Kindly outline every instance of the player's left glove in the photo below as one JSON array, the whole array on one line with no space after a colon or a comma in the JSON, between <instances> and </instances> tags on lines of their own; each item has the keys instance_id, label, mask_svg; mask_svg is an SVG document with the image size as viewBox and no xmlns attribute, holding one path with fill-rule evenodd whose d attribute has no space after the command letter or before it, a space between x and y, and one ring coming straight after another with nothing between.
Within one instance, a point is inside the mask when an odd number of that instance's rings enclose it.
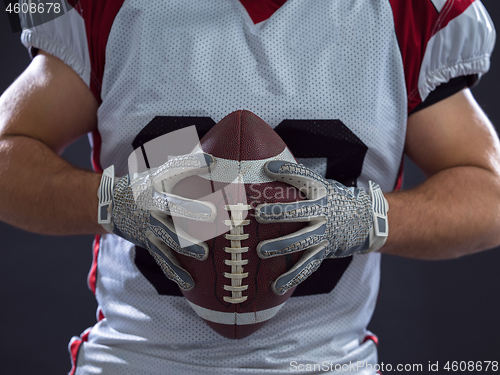
<instances>
[{"instance_id":1,"label":"player's left glove","mask_svg":"<svg viewBox=\"0 0 500 375\"><path fill-rule=\"evenodd\" d=\"M380 188L376 183L369 181L369 192L356 188L349 188L336 181L328 180L304 166L282 161L269 161L264 168L266 174L278 181L283 181L300 189L309 199L300 202L286 203L260 204L255 211L257 220L262 223L296 221L309 221L308 225L297 232L278 238L261 242L256 250L261 258L268 258L305 250L299 261L287 272L276 279L272 286L274 292L279 295L302 282L319 267L325 258L335 258L366 253L377 250L385 243L388 233L388 223L387 218L388 204Z\"/></svg>"}]
</instances>

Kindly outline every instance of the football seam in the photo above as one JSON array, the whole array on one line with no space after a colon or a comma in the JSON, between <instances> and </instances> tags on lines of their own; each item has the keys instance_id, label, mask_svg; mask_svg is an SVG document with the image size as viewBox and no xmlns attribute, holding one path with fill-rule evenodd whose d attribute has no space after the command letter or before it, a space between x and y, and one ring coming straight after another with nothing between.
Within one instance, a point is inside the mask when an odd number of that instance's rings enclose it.
<instances>
[{"instance_id":1,"label":"football seam","mask_svg":"<svg viewBox=\"0 0 500 375\"><path fill-rule=\"evenodd\" d=\"M226 205L225 209L231 213L231 219L224 222L230 227L230 233L225 235L225 238L231 242L231 246L225 248L225 252L231 254L231 260L225 259L224 263L232 268L230 273L224 273L225 277L231 280L231 285L224 285L224 291L231 291L231 297L224 296L223 301L234 304L238 304L246 301L248 297L241 294L248 289L248 285L243 285L243 279L248 277L248 272L244 272L244 266L250 261L247 259L243 259L241 254L248 252L249 247L242 247L241 241L247 239L248 235L243 232L243 226L250 224L250 220L243 219L243 212L249 210L251 206L239 202L237 205Z\"/></svg>"}]
</instances>

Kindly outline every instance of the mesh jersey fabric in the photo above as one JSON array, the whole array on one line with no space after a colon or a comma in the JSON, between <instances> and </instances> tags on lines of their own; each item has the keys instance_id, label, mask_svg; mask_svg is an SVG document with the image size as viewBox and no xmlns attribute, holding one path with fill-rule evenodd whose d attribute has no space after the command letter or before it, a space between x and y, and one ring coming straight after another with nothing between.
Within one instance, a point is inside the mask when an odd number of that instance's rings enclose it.
<instances>
[{"instance_id":1,"label":"mesh jersey fabric","mask_svg":"<svg viewBox=\"0 0 500 375\"><path fill-rule=\"evenodd\" d=\"M400 171L408 114L439 85L461 75L482 75L487 71L495 34L490 18L479 0L457 2L441 0L410 2L399 0L322 1L288 0L267 19L256 24L242 2L234 0L152 2L141 0L107 1L81 0L62 17L24 30L21 37L26 46L41 49L62 59L80 75L101 103L98 112L98 129L92 136L96 169L114 165L117 175L127 174L127 156L133 151L132 142L142 129L159 116L211 118L215 123L234 110L245 109L254 112L280 133L291 135L308 134L292 153L305 155L298 161L329 178L336 178L348 168L351 184L367 189L368 179L378 182L385 193L394 190ZM160 294L137 266L137 250L130 243L111 234L99 238L93 277L100 321L70 345L76 361L75 373L138 374L290 374L292 360L297 364L346 364L360 362L371 365L344 373L373 374L378 351L366 328L374 310L378 293L380 254L353 256L330 291L292 296L278 314L256 333L242 340L226 340L211 330L195 313L182 296ZM342 156L346 161L340 166L331 166ZM322 265L336 268L336 262ZM312 156L307 150L318 150Z\"/></svg>"}]
</instances>

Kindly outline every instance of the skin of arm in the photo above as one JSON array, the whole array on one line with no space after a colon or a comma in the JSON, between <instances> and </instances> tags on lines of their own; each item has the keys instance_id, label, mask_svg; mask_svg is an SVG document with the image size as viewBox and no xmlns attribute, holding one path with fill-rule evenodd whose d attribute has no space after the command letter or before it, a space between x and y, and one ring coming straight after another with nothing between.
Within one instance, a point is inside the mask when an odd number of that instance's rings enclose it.
<instances>
[{"instance_id":1,"label":"skin of arm","mask_svg":"<svg viewBox=\"0 0 500 375\"><path fill-rule=\"evenodd\" d=\"M492 125L473 97L467 89L411 115L408 120L405 152L428 177L426 181L414 189L386 194L389 205L389 238L379 252L406 257L422 259L450 259L492 248L500 245L500 147L498 137Z\"/></svg>"},{"instance_id":2,"label":"skin of arm","mask_svg":"<svg viewBox=\"0 0 500 375\"><path fill-rule=\"evenodd\" d=\"M28 67L4 93L0 98L0 220L20 228L37 233L59 235L104 233L103 228L96 222L98 201L96 193L100 180L100 174L73 167L59 156L65 147L95 128L97 123L97 102L88 88L77 74L60 60L41 51Z\"/></svg>"}]
</instances>

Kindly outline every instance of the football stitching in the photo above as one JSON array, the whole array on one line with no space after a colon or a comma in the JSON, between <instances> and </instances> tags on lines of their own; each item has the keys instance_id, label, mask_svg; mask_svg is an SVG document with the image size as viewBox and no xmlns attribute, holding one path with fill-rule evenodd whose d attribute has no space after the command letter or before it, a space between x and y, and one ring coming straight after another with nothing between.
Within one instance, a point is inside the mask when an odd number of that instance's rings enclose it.
<instances>
[{"instance_id":1,"label":"football stitching","mask_svg":"<svg viewBox=\"0 0 500 375\"><path fill-rule=\"evenodd\" d=\"M231 285L224 285L224 290L231 292L231 296L223 296L224 301L235 304L241 303L247 300L248 296L243 296L242 293L248 289L248 285L243 285L243 279L248 277L248 272L244 272L244 266L248 264L249 260L242 258L242 254L248 252L249 247L242 247L241 241L247 239L250 235L243 233L243 226L250 224L250 220L243 220L243 212L252 209L250 205L239 203L236 205L226 205L225 209L231 213L231 219L223 222L230 227L230 233L225 235L226 239L231 241L231 246L225 248L225 252L231 255L231 259L225 259L224 263L231 267L231 272L224 273L225 277L231 280Z\"/></svg>"}]
</instances>

